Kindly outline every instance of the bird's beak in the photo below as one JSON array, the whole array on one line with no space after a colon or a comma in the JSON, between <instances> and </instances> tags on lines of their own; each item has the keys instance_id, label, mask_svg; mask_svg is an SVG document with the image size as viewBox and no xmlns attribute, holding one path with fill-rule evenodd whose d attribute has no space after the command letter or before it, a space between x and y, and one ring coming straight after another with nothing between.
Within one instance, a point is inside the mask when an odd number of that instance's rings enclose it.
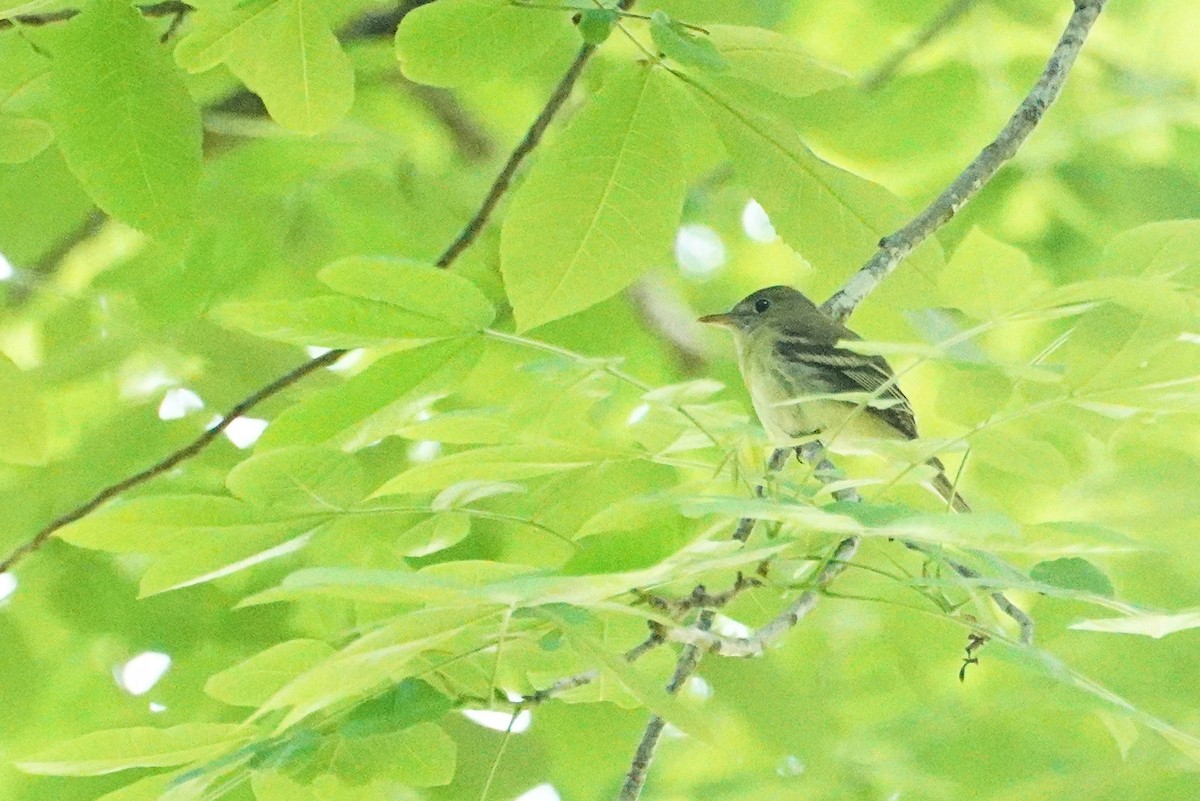
<instances>
[{"instance_id":1,"label":"bird's beak","mask_svg":"<svg viewBox=\"0 0 1200 801\"><path fill-rule=\"evenodd\" d=\"M733 318L727 313L716 314L708 315L698 318L698 322L711 325L724 326L728 327L734 325Z\"/></svg>"}]
</instances>

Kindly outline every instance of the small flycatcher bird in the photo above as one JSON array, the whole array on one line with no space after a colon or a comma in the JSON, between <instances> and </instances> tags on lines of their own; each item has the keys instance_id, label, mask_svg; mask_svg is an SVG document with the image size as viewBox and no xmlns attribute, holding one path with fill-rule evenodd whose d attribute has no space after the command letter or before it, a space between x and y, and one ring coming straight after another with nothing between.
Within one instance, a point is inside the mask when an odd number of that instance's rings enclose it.
<instances>
[{"instance_id":1,"label":"small flycatcher bird","mask_svg":"<svg viewBox=\"0 0 1200 801\"><path fill-rule=\"evenodd\" d=\"M916 439L918 435L914 413L908 400L896 384L893 370L884 358L838 347L839 342L862 339L822 311L801 292L786 286L773 286L753 292L726 313L703 316L698 321L728 328L733 334L740 369L758 417L775 446L784 447L809 438L819 438L827 448L839 444L852 451L855 439ZM934 457L927 462L938 471L931 485L958 513L971 511L946 477L942 463Z\"/></svg>"}]
</instances>

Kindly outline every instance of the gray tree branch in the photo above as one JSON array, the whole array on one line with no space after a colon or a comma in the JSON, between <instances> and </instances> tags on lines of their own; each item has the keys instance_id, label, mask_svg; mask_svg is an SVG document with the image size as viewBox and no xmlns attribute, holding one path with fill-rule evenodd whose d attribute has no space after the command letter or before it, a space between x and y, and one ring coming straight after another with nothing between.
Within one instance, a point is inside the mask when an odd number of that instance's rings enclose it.
<instances>
[{"instance_id":1,"label":"gray tree branch","mask_svg":"<svg viewBox=\"0 0 1200 801\"><path fill-rule=\"evenodd\" d=\"M836 319L844 319L910 253L965 206L1018 150L1058 96L1091 28L1108 0L1074 0L1074 10L1041 75L998 135L937 198L907 224L880 241L878 250L839 291L825 301L822 308Z\"/></svg>"}]
</instances>

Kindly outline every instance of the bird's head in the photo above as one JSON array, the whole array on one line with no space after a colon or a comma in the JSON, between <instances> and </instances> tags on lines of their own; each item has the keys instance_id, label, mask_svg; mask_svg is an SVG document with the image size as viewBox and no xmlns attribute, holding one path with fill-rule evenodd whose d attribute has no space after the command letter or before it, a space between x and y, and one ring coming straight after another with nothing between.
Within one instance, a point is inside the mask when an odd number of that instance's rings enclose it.
<instances>
[{"instance_id":1,"label":"bird's head","mask_svg":"<svg viewBox=\"0 0 1200 801\"><path fill-rule=\"evenodd\" d=\"M743 334L750 334L764 326L779 329L793 327L807 319L819 318L821 313L814 303L799 291L787 286L778 285L758 290L737 303L729 312L700 317L698 322L726 327Z\"/></svg>"}]
</instances>

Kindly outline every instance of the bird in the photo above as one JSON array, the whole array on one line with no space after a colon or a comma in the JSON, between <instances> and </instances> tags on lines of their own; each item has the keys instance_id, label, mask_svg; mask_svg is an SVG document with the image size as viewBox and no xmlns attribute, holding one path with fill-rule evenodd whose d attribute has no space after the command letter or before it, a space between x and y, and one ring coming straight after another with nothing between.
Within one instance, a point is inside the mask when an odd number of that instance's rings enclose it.
<instances>
[{"instance_id":1,"label":"bird","mask_svg":"<svg viewBox=\"0 0 1200 801\"><path fill-rule=\"evenodd\" d=\"M848 452L870 451L868 440L916 440L918 433L913 407L897 384L894 371L883 357L841 348L838 344L862 338L820 309L799 290L778 284L753 292L724 313L702 316L698 322L724 327L733 334L739 367L759 419L775 447L788 447L810 439L819 439L826 448ZM930 485L957 513L971 511L946 476L943 464L935 456L926 462L937 471Z\"/></svg>"}]
</instances>

